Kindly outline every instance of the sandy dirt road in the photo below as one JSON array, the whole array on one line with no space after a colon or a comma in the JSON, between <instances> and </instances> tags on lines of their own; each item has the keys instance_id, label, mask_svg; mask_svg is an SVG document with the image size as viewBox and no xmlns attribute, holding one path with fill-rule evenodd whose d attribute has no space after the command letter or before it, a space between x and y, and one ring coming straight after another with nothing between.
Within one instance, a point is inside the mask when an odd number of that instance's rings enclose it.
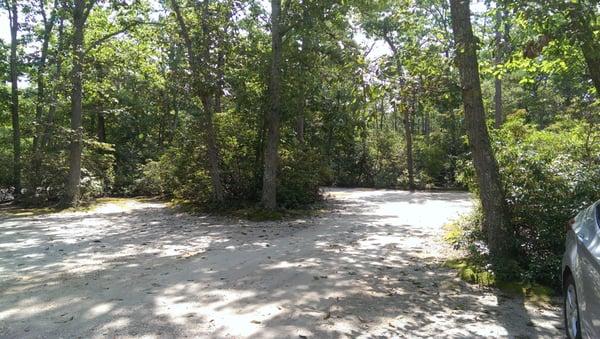
<instances>
[{"instance_id":1,"label":"sandy dirt road","mask_svg":"<svg viewBox=\"0 0 600 339\"><path fill-rule=\"evenodd\" d=\"M159 338L305 338L484 337L553 338L562 336L560 309L550 306L535 306L497 292L468 285L456 278L456 273L441 265L448 251L440 241L443 224L470 210L472 203L467 193L440 193L350 189L326 189L331 210L315 217L279 222L251 222L219 217L190 215L172 210L161 203L132 200L100 206L91 211L52 214L26 217L0 217L0 338L87 338L114 337Z\"/></svg>"}]
</instances>

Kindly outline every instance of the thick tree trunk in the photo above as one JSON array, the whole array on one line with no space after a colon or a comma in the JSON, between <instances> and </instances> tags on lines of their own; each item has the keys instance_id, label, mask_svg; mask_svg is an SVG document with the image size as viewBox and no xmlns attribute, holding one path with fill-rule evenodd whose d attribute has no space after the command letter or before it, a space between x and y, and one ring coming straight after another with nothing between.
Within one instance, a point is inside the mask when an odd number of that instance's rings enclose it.
<instances>
[{"instance_id":1,"label":"thick tree trunk","mask_svg":"<svg viewBox=\"0 0 600 339\"><path fill-rule=\"evenodd\" d=\"M17 47L18 43L17 39L18 25L18 17L17 0L10 1L9 15L11 39L10 66L11 90L11 112L12 120L13 142L13 184L17 195L20 195L21 191L21 153L20 134L19 111L18 77L18 72L17 65L18 61L17 56Z\"/></svg>"},{"instance_id":2,"label":"thick tree trunk","mask_svg":"<svg viewBox=\"0 0 600 339\"><path fill-rule=\"evenodd\" d=\"M264 160L264 168L262 194L262 203L264 208L272 210L276 208L277 204L276 196L277 186L278 148L280 135L281 83L282 36L280 29L281 0L271 0L272 48L272 60L270 80L270 95L271 107L266 117L267 127L267 136Z\"/></svg>"},{"instance_id":3,"label":"thick tree trunk","mask_svg":"<svg viewBox=\"0 0 600 339\"><path fill-rule=\"evenodd\" d=\"M581 48L594 86L595 87L597 96L600 96L600 45L591 39L585 39L582 44Z\"/></svg>"},{"instance_id":4,"label":"thick tree trunk","mask_svg":"<svg viewBox=\"0 0 600 339\"><path fill-rule=\"evenodd\" d=\"M594 7L587 7L581 2L571 2L567 5L570 6L569 15L571 22L577 31L577 40L579 41L581 48L591 79L596 90L596 95L600 97L600 43L595 40L594 25L597 20L595 9Z\"/></svg>"},{"instance_id":5,"label":"thick tree trunk","mask_svg":"<svg viewBox=\"0 0 600 339\"><path fill-rule=\"evenodd\" d=\"M220 78L215 81L208 75L203 79L209 87L213 87L213 91L206 91L202 98L204 109L205 127L207 148L213 192L216 201L222 204L224 201L224 190L222 185L216 132L214 127L213 118L215 109L213 101L215 94L220 91L219 84ZM212 41L211 34L213 34L209 28L208 23L208 19L210 15L209 8L209 1L204 0L200 20L201 24L203 45L202 48L202 67L209 69L205 74L211 74L211 49ZM220 59L217 55L217 73L221 72L224 65L224 59ZM213 82L217 82L217 87L215 91ZM200 69L197 68L197 75L200 75ZM220 106L220 96L218 105ZM200 66L199 62L196 66Z\"/></svg>"},{"instance_id":6,"label":"thick tree trunk","mask_svg":"<svg viewBox=\"0 0 600 339\"><path fill-rule=\"evenodd\" d=\"M220 203L224 203L224 191L221 182L218 149L216 139L216 135L213 122L213 108L212 101L210 96L202 97L205 118L206 120L204 125L205 129L207 146L207 153L210 167L211 181L213 188L213 193L216 201Z\"/></svg>"},{"instance_id":7,"label":"thick tree trunk","mask_svg":"<svg viewBox=\"0 0 600 339\"><path fill-rule=\"evenodd\" d=\"M73 24L72 51L73 55L72 62L72 70L71 79L72 83L71 104L71 128L69 156L69 172L66 184L65 191L64 203L69 206L76 206L79 202L80 190L81 168L82 143L83 139L82 120L82 96L83 60L84 56L83 45L85 20L84 11L84 4L83 0L76 0L73 9Z\"/></svg>"},{"instance_id":8,"label":"thick tree trunk","mask_svg":"<svg viewBox=\"0 0 600 339\"><path fill-rule=\"evenodd\" d=\"M480 83L476 42L473 35L470 17L469 0L450 0L451 8L452 23L456 46L456 58L460 75L465 115L465 121L468 138L479 187L479 194L484 214L484 230L487 235L487 241L493 261L494 260L511 257L512 253L510 222L505 201L497 163L491 147L486 123Z\"/></svg>"}]
</instances>

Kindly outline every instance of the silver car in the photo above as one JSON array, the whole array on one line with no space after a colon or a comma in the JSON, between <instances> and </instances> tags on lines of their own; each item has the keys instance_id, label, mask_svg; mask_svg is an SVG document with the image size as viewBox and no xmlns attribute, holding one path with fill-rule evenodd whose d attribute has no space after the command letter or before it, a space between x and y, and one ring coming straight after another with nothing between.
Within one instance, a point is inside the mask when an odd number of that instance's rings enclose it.
<instances>
[{"instance_id":1,"label":"silver car","mask_svg":"<svg viewBox=\"0 0 600 339\"><path fill-rule=\"evenodd\" d=\"M570 221L567 228L566 249L562 262L562 280L564 300L564 314L566 331L569 338L600 338L600 200L580 213Z\"/></svg>"}]
</instances>

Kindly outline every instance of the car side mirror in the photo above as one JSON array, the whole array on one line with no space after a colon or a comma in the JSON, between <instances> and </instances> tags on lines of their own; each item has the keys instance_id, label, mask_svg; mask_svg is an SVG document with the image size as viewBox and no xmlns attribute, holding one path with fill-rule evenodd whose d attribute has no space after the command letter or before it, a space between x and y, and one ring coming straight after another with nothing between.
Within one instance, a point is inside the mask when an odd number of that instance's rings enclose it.
<instances>
[{"instance_id":1,"label":"car side mirror","mask_svg":"<svg viewBox=\"0 0 600 339\"><path fill-rule=\"evenodd\" d=\"M565 227L565 232L567 232L571 230L572 230L572 228L575 223L575 218L571 218L570 220L566 222Z\"/></svg>"}]
</instances>

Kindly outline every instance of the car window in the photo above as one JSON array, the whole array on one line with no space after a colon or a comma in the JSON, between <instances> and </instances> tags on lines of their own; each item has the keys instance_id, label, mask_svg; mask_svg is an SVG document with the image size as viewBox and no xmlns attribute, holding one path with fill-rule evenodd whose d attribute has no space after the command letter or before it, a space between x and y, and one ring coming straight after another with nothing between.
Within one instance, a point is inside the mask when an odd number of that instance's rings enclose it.
<instances>
[{"instance_id":1,"label":"car window","mask_svg":"<svg viewBox=\"0 0 600 339\"><path fill-rule=\"evenodd\" d=\"M600 228L600 203L599 201L596 205L595 211L596 219L596 223Z\"/></svg>"}]
</instances>

